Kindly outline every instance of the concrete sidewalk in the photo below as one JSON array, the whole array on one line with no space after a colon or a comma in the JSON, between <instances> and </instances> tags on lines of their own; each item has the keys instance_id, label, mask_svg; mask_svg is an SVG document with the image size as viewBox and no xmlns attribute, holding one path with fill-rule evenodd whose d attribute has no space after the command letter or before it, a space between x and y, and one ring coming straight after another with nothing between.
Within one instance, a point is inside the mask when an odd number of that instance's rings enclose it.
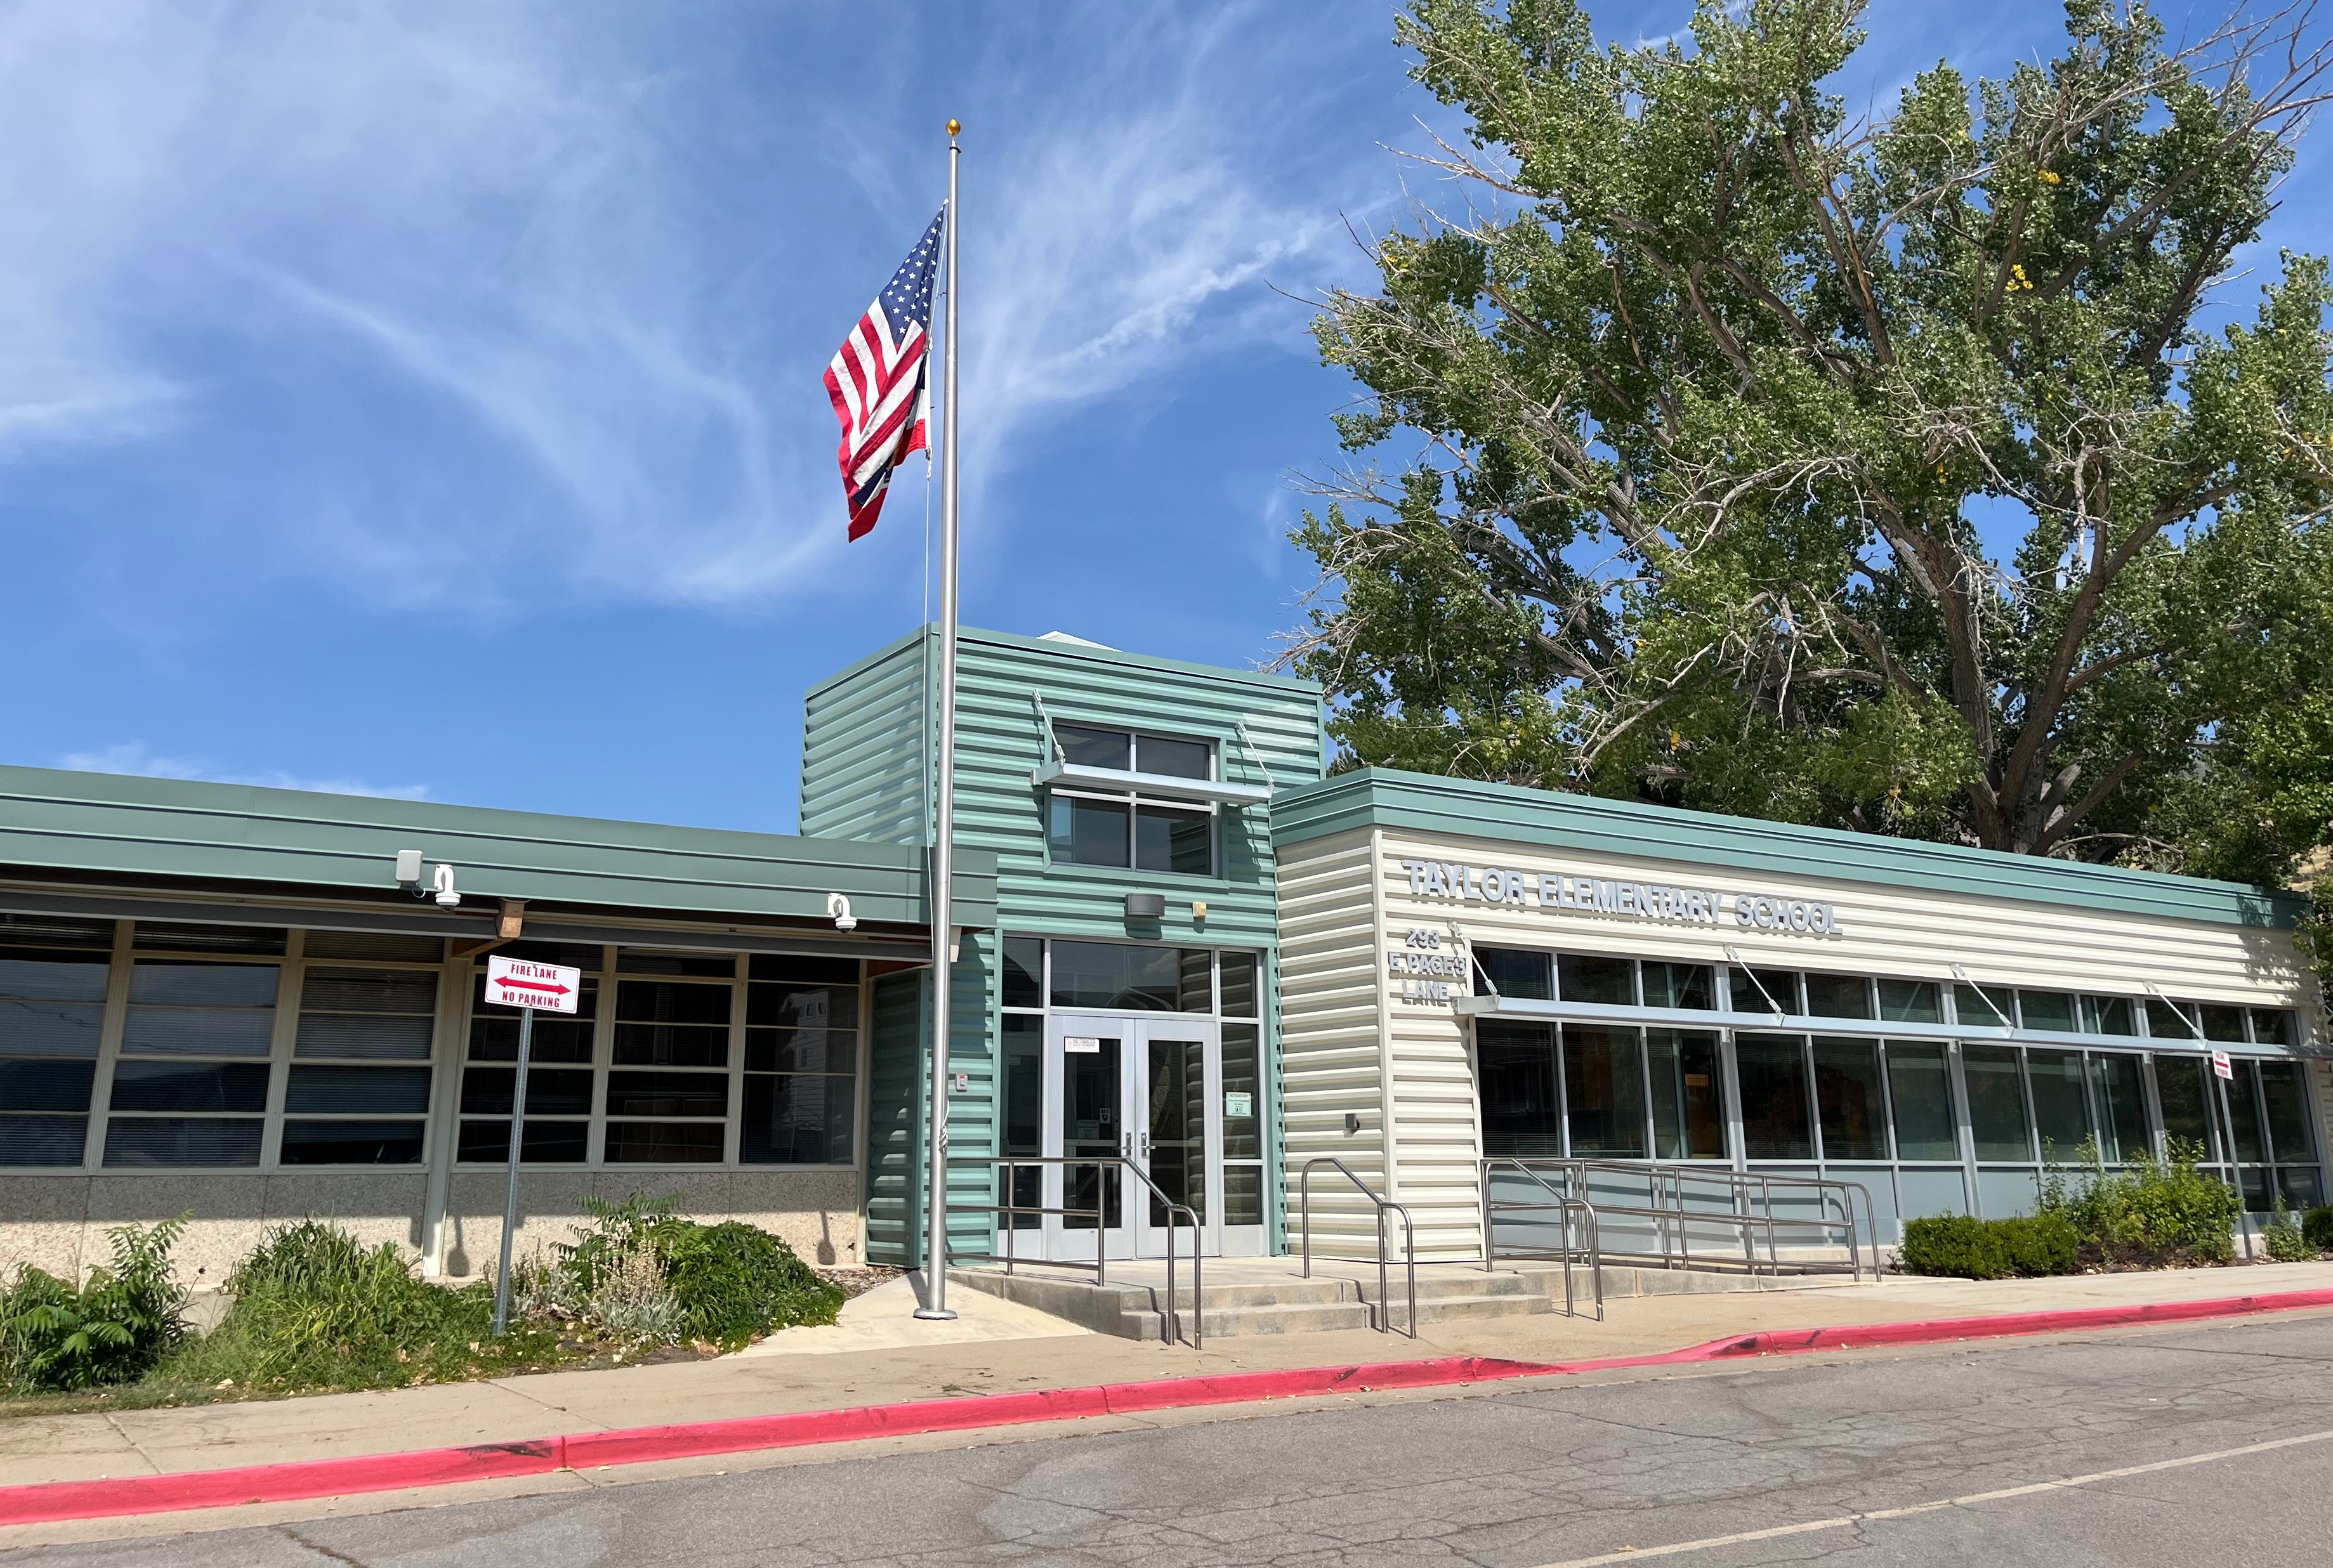
<instances>
[{"instance_id":1,"label":"concrete sidewalk","mask_svg":"<svg viewBox=\"0 0 2333 1568\"><path fill-rule=\"evenodd\" d=\"M0 1420L0 1486L163 1474L531 1439L645 1426L1229 1372L1467 1355L1545 1362L1656 1353L1761 1330L1844 1326L2333 1289L2333 1262L1988 1283L1900 1278L1776 1291L1626 1297L1610 1301L1605 1323L1543 1315L1426 1324L1417 1340L1362 1330L1224 1339L1201 1351L1095 1334L1016 1305L963 1289L950 1294L959 1322L928 1325L913 1319L913 1282L900 1282L852 1302L835 1329L788 1330L749 1352L713 1361L524 1376L476 1383L176 1409Z\"/></svg>"}]
</instances>

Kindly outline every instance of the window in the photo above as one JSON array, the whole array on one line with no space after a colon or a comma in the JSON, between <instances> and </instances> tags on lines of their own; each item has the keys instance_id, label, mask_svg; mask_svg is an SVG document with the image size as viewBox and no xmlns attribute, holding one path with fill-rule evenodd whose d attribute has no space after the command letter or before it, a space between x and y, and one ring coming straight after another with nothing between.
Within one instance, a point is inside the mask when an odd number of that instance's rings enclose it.
<instances>
[{"instance_id":1,"label":"window","mask_svg":"<svg viewBox=\"0 0 2333 1568\"><path fill-rule=\"evenodd\" d=\"M1939 1023L1944 1022L1939 986L1932 981L1882 979L1877 981L1880 1018L1889 1022Z\"/></svg>"},{"instance_id":2,"label":"window","mask_svg":"<svg viewBox=\"0 0 2333 1568\"><path fill-rule=\"evenodd\" d=\"M1953 988L1956 1021L1960 1026L1992 1028L2014 1028L2018 1016L2016 993L2002 988L1960 984ZM2028 1022L2028 1027L2046 1027Z\"/></svg>"},{"instance_id":3,"label":"window","mask_svg":"<svg viewBox=\"0 0 2333 1568\"><path fill-rule=\"evenodd\" d=\"M1887 1116L1880 1078L1878 1045L1875 1040L1819 1037L1813 1041L1814 1073L1824 1160L1829 1161L1883 1161L1888 1157L1886 1133Z\"/></svg>"},{"instance_id":4,"label":"window","mask_svg":"<svg viewBox=\"0 0 2333 1568\"><path fill-rule=\"evenodd\" d=\"M1800 1037L1743 1034L1737 1037L1736 1052L1745 1153L1752 1160L1810 1160L1813 1155L1806 1072Z\"/></svg>"},{"instance_id":5,"label":"window","mask_svg":"<svg viewBox=\"0 0 2333 1568\"><path fill-rule=\"evenodd\" d=\"M1887 1078L1892 1104L1897 1158L1902 1161L1961 1162L1962 1155L1951 1089L1946 1049L1942 1044L1889 1041L1886 1049Z\"/></svg>"},{"instance_id":6,"label":"window","mask_svg":"<svg viewBox=\"0 0 2333 1568\"><path fill-rule=\"evenodd\" d=\"M1715 1007L1714 972L1708 965L1647 961L1639 964L1645 1006L1708 1011Z\"/></svg>"},{"instance_id":7,"label":"window","mask_svg":"<svg viewBox=\"0 0 2333 1568\"><path fill-rule=\"evenodd\" d=\"M2128 998L2088 997L2083 999L2083 1011L2091 1033L2102 1035L2130 1036L2137 1033L2132 1004Z\"/></svg>"},{"instance_id":8,"label":"window","mask_svg":"<svg viewBox=\"0 0 2333 1568\"><path fill-rule=\"evenodd\" d=\"M1810 973L1804 976L1808 1015L1814 1017L1866 1019L1874 1017L1870 981L1860 976Z\"/></svg>"},{"instance_id":9,"label":"window","mask_svg":"<svg viewBox=\"0 0 2333 1568\"><path fill-rule=\"evenodd\" d=\"M1051 945L1051 1001L1055 1008L1205 1013L1212 1011L1210 950L1157 947L1134 944L1055 941Z\"/></svg>"},{"instance_id":10,"label":"window","mask_svg":"<svg viewBox=\"0 0 2333 1568\"><path fill-rule=\"evenodd\" d=\"M1646 1122L1643 1068L1637 1029L1568 1024L1562 1027L1564 1091L1571 1152L1575 1158L1643 1159Z\"/></svg>"},{"instance_id":11,"label":"window","mask_svg":"<svg viewBox=\"0 0 2333 1568\"><path fill-rule=\"evenodd\" d=\"M1745 969L1736 966L1730 970L1733 1010L1738 1013L1781 1014L1791 1016L1800 1014L1798 974L1789 971Z\"/></svg>"},{"instance_id":12,"label":"window","mask_svg":"<svg viewBox=\"0 0 2333 1568\"><path fill-rule=\"evenodd\" d=\"M2021 1053L2013 1047L1971 1046L1963 1047L1963 1065L1971 1131L1978 1161L2030 1162L2033 1157L2020 1068Z\"/></svg>"},{"instance_id":13,"label":"window","mask_svg":"<svg viewBox=\"0 0 2333 1568\"><path fill-rule=\"evenodd\" d=\"M856 961L755 956L750 965L740 1158L744 1163L849 1164L852 1157L856 1107L859 992Z\"/></svg>"},{"instance_id":14,"label":"window","mask_svg":"<svg viewBox=\"0 0 2333 1568\"><path fill-rule=\"evenodd\" d=\"M78 1167L83 1163L91 1093L98 1062L113 937L113 923L57 920L0 914L0 1166Z\"/></svg>"},{"instance_id":15,"label":"window","mask_svg":"<svg viewBox=\"0 0 2333 1568\"><path fill-rule=\"evenodd\" d=\"M2109 1162L2124 1162L2149 1152L2151 1146L2139 1057L2119 1052L2094 1054L2089 1060L2098 1092L2098 1123L2102 1159Z\"/></svg>"},{"instance_id":16,"label":"window","mask_svg":"<svg viewBox=\"0 0 2333 1568\"><path fill-rule=\"evenodd\" d=\"M1477 1047L1484 1151L1489 1157L1555 1158L1562 1156L1560 1095L1557 1078L1555 1028L1551 1026L1500 1024L1485 1020L1477 1027Z\"/></svg>"},{"instance_id":17,"label":"window","mask_svg":"<svg viewBox=\"0 0 2333 1568\"><path fill-rule=\"evenodd\" d=\"M271 1055L280 970L276 964L140 959L133 961L127 1017L111 1085L103 1162L108 1168L258 1166L272 1072ZM138 938L149 941L150 928L141 923ZM231 936L242 928L216 928Z\"/></svg>"},{"instance_id":18,"label":"window","mask_svg":"<svg viewBox=\"0 0 2333 1568\"><path fill-rule=\"evenodd\" d=\"M2209 1066L2203 1057L2158 1054L2153 1058L2162 1123L2166 1139L2175 1139L2202 1151L2202 1158L2208 1161L2219 1158L2212 1135L2213 1118L2210 1108Z\"/></svg>"},{"instance_id":19,"label":"window","mask_svg":"<svg viewBox=\"0 0 2333 1568\"><path fill-rule=\"evenodd\" d=\"M1557 956L1559 990L1562 1000L1614 1006L1636 1006L1634 963L1629 959L1565 953Z\"/></svg>"},{"instance_id":20,"label":"window","mask_svg":"<svg viewBox=\"0 0 2333 1568\"><path fill-rule=\"evenodd\" d=\"M2027 1052L2028 1075L2039 1141L2044 1159L2056 1162L2071 1162L2081 1144L2093 1135L2085 1090L2083 1058L2081 1052L2036 1050Z\"/></svg>"},{"instance_id":21,"label":"window","mask_svg":"<svg viewBox=\"0 0 2333 1568\"><path fill-rule=\"evenodd\" d=\"M2195 1018L2194 1004L2178 1004L2150 997L2144 1003L2149 1036L2155 1038L2176 1040L2194 1040L2204 1037Z\"/></svg>"},{"instance_id":22,"label":"window","mask_svg":"<svg viewBox=\"0 0 2333 1568\"><path fill-rule=\"evenodd\" d=\"M1049 852L1054 864L1128 869L1205 877L1214 875L1214 808L1148 798L1131 789L1123 793L1055 787L1047 805ZM1065 762L1080 766L1160 776L1205 779L1213 777L1214 746L1208 741L1057 723L1052 733Z\"/></svg>"},{"instance_id":23,"label":"window","mask_svg":"<svg viewBox=\"0 0 2333 1568\"><path fill-rule=\"evenodd\" d=\"M605 1099L606 1129L603 1159L607 1163L717 1163L725 1158L734 987L726 983L624 978L618 980L612 1050ZM726 956L718 961L734 978L736 960Z\"/></svg>"},{"instance_id":24,"label":"window","mask_svg":"<svg viewBox=\"0 0 2333 1568\"><path fill-rule=\"evenodd\" d=\"M278 1156L280 1164L414 1164L421 1162L432 1076L431 1063L439 976L436 970L324 967L305 967Z\"/></svg>"},{"instance_id":25,"label":"window","mask_svg":"<svg viewBox=\"0 0 2333 1568\"><path fill-rule=\"evenodd\" d=\"M1722 1159L1725 1157L1725 1129L1717 1037L1714 1033L1655 1028L1646 1032L1656 1159Z\"/></svg>"},{"instance_id":26,"label":"window","mask_svg":"<svg viewBox=\"0 0 2333 1568\"><path fill-rule=\"evenodd\" d=\"M2068 1033L2080 1032L2081 1027L2075 997L2068 993L2026 990L2019 993L2024 1028L2035 1031Z\"/></svg>"},{"instance_id":27,"label":"window","mask_svg":"<svg viewBox=\"0 0 2333 1568\"><path fill-rule=\"evenodd\" d=\"M1552 954L1541 951L1487 947L1473 948L1473 958L1498 995L1522 999L1550 1000L1554 999Z\"/></svg>"}]
</instances>

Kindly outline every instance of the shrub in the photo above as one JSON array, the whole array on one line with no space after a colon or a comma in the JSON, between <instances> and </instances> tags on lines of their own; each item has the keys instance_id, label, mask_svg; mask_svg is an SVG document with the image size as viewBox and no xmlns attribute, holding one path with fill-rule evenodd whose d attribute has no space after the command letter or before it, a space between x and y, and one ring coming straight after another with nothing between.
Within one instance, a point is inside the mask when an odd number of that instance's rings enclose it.
<instances>
[{"instance_id":1,"label":"shrub","mask_svg":"<svg viewBox=\"0 0 2333 1568\"><path fill-rule=\"evenodd\" d=\"M2042 1210L2065 1215L2079 1234L2086 1259L2113 1267L2157 1267L2194 1262L2219 1264L2232 1260L2234 1227L2242 1211L2242 1198L2226 1183L2196 1169L2203 1149L2188 1141L2170 1139L2167 1161L2158 1162L2141 1152L2120 1172L2107 1172L2095 1141L2086 1139L2079 1152L2083 1166L2079 1190L2069 1191L2063 1173L2052 1167L2042 1186Z\"/></svg>"},{"instance_id":2,"label":"shrub","mask_svg":"<svg viewBox=\"0 0 2333 1568\"><path fill-rule=\"evenodd\" d=\"M748 1225L732 1220L710 1227L690 1226L668 1238L666 1254L667 1274L685 1318L685 1332L690 1338L710 1340L734 1350L753 1337L791 1325L832 1324L847 1296L841 1288L819 1276L782 1239Z\"/></svg>"},{"instance_id":3,"label":"shrub","mask_svg":"<svg viewBox=\"0 0 2333 1568\"><path fill-rule=\"evenodd\" d=\"M353 1235L331 1224L311 1220L273 1229L227 1279L230 1308L217 1328L172 1360L166 1372L176 1380L207 1382L222 1380L250 1386L351 1389L465 1375L474 1368L492 1331L492 1288L479 1284L454 1291L427 1284L392 1243L367 1249Z\"/></svg>"},{"instance_id":4,"label":"shrub","mask_svg":"<svg viewBox=\"0 0 2333 1568\"><path fill-rule=\"evenodd\" d=\"M1906 1224L1900 1266L1910 1274L1987 1279L2070 1274L2079 1267L2079 1238L2063 1214L2046 1212L2033 1217L1989 1219L1947 1215L1909 1220Z\"/></svg>"},{"instance_id":5,"label":"shrub","mask_svg":"<svg viewBox=\"0 0 2333 1568\"><path fill-rule=\"evenodd\" d=\"M2319 1252L2333 1251L2333 1204L2310 1209L2300 1222L2303 1239Z\"/></svg>"},{"instance_id":6,"label":"shrub","mask_svg":"<svg viewBox=\"0 0 2333 1568\"><path fill-rule=\"evenodd\" d=\"M124 1226L108 1230L111 1264L93 1270L88 1282L78 1289L36 1268L23 1267L0 1301L0 1382L14 1391L77 1390L131 1382L146 1374L187 1335L183 1312L187 1294L170 1276L170 1254L187 1222L183 1217L148 1227Z\"/></svg>"},{"instance_id":7,"label":"shrub","mask_svg":"<svg viewBox=\"0 0 2333 1568\"><path fill-rule=\"evenodd\" d=\"M2308 1242L2299 1223L2290 1212L2280 1192L2276 1196L2274 1210L2264 1230L2264 1240L2269 1258L2280 1262L2298 1262L2314 1259L2319 1249Z\"/></svg>"},{"instance_id":8,"label":"shrub","mask_svg":"<svg viewBox=\"0 0 2333 1568\"><path fill-rule=\"evenodd\" d=\"M563 1280L542 1279L533 1292L559 1315L576 1318L629 1343L667 1343L683 1337L738 1348L752 1338L791 1324L832 1323L846 1294L815 1274L782 1239L744 1223L730 1221L708 1227L677 1217L675 1199L650 1199L637 1191L619 1204L590 1197L582 1200L595 1224L577 1242L556 1248L562 1257L552 1271L567 1276Z\"/></svg>"}]
</instances>

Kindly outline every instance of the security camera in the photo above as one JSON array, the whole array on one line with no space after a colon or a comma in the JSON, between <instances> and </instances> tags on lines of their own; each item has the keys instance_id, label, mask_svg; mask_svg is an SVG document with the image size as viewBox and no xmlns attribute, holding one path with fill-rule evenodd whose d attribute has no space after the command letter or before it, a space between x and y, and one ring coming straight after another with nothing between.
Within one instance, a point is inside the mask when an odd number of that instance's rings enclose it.
<instances>
[{"instance_id":1,"label":"security camera","mask_svg":"<svg viewBox=\"0 0 2333 1568\"><path fill-rule=\"evenodd\" d=\"M450 864L439 863L434 868L435 902L441 907L450 909L459 907L461 901L460 894L456 891L454 868Z\"/></svg>"},{"instance_id":2,"label":"security camera","mask_svg":"<svg viewBox=\"0 0 2333 1568\"><path fill-rule=\"evenodd\" d=\"M847 896L839 893L830 893L827 898L827 912L839 931L849 932L855 929L857 923Z\"/></svg>"}]
</instances>

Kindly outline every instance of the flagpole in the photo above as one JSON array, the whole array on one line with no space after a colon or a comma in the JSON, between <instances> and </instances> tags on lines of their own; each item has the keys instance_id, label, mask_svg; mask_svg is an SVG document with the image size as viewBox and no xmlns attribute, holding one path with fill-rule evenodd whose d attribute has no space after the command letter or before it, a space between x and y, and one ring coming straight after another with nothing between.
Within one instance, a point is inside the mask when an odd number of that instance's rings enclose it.
<instances>
[{"instance_id":1,"label":"flagpole","mask_svg":"<svg viewBox=\"0 0 2333 1568\"><path fill-rule=\"evenodd\" d=\"M941 617L934 829L930 888L932 970L928 1229L925 1256L926 1281L926 1304L914 1314L920 1319L949 1319L958 1315L946 1306L947 1170L948 1102L950 1091L949 1021L954 932L951 909L957 620L958 455L957 377L960 302L957 270L959 121L947 121L949 139L947 218L944 232L946 299L942 454Z\"/></svg>"}]
</instances>

